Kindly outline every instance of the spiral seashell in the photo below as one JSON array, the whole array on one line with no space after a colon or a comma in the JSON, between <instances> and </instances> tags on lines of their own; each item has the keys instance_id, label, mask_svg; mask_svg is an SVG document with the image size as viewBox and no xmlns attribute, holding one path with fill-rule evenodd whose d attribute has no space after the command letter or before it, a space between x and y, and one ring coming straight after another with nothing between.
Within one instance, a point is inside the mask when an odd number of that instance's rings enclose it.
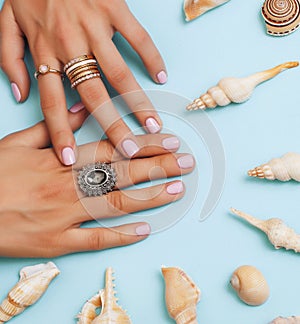
<instances>
[{"instance_id":1,"label":"spiral seashell","mask_svg":"<svg viewBox=\"0 0 300 324\"><path fill-rule=\"evenodd\" d=\"M266 302L268 298L270 293L269 291L269 287L266 280L261 272L256 268L252 266L246 265L240 267L234 271L230 281L231 285L238 295L241 300L247 304L253 306L257 306L261 305Z\"/></svg>"},{"instance_id":2,"label":"spiral seashell","mask_svg":"<svg viewBox=\"0 0 300 324\"><path fill-rule=\"evenodd\" d=\"M251 96L256 86L274 77L283 71L287 69L293 68L298 66L300 62L288 62L268 70L256 73L250 76L243 78L225 78L220 80L218 85L211 88L203 95L193 101L186 109L190 111L193 110L204 110L207 108L214 108L218 106L226 106L233 102L236 103L241 103L247 101Z\"/></svg>"},{"instance_id":3,"label":"spiral seashell","mask_svg":"<svg viewBox=\"0 0 300 324\"><path fill-rule=\"evenodd\" d=\"M266 23L267 33L274 36L284 36L289 34L297 30L300 24L300 4L298 0L266 0L263 5L262 10L262 15Z\"/></svg>"},{"instance_id":4,"label":"spiral seashell","mask_svg":"<svg viewBox=\"0 0 300 324\"><path fill-rule=\"evenodd\" d=\"M21 313L28 307L32 305L38 301L45 292L53 279L60 273L58 269L54 263L50 262L46 264L40 264L23 268L20 272L20 279L18 283L14 286L0 306L0 323L5 323L15 316Z\"/></svg>"},{"instance_id":5,"label":"spiral seashell","mask_svg":"<svg viewBox=\"0 0 300 324\"><path fill-rule=\"evenodd\" d=\"M174 319L177 324L197 324L197 313L196 306L200 299L201 293L199 289L189 276L182 270L178 268L174 267L162 267L162 272L165 282L165 298L167 307L170 317Z\"/></svg>"},{"instance_id":6,"label":"spiral seashell","mask_svg":"<svg viewBox=\"0 0 300 324\"><path fill-rule=\"evenodd\" d=\"M184 3L184 10L186 18L186 21L190 21L200 16L206 12L230 1L231 0L185 0Z\"/></svg>"},{"instance_id":7,"label":"spiral seashell","mask_svg":"<svg viewBox=\"0 0 300 324\"><path fill-rule=\"evenodd\" d=\"M292 153L290 152L279 158L275 158L264 164L253 169L248 171L248 175L251 177L255 177L263 179L272 180L287 181L294 180L300 183L300 154L296 153Z\"/></svg>"},{"instance_id":8,"label":"spiral seashell","mask_svg":"<svg viewBox=\"0 0 300 324\"><path fill-rule=\"evenodd\" d=\"M300 324L300 316L290 316L292 317L282 318L284 317L279 317L273 320L270 324Z\"/></svg>"},{"instance_id":9,"label":"spiral seashell","mask_svg":"<svg viewBox=\"0 0 300 324\"><path fill-rule=\"evenodd\" d=\"M243 212L237 210L231 207L231 212L236 215L242 218L255 227L259 229L264 232L268 237L269 241L273 244L276 249L284 248L287 250L293 250L298 254L300 251L300 236L291 228L284 224L283 220L276 218L272 218L265 221L256 218Z\"/></svg>"}]
</instances>

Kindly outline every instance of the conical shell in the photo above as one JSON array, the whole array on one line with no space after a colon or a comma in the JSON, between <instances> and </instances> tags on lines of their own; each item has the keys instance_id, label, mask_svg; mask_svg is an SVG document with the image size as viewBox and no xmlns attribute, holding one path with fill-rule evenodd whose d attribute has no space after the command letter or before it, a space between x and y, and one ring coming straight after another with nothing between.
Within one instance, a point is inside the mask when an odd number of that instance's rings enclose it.
<instances>
[{"instance_id":1,"label":"conical shell","mask_svg":"<svg viewBox=\"0 0 300 324\"><path fill-rule=\"evenodd\" d=\"M174 319L177 324L197 324L197 315L196 306L200 299L201 293L199 289L190 277L182 270L178 268L174 267L162 267L162 272L165 282L165 298L166 304L170 317Z\"/></svg>"},{"instance_id":2,"label":"conical shell","mask_svg":"<svg viewBox=\"0 0 300 324\"><path fill-rule=\"evenodd\" d=\"M101 299L100 295L102 294L102 291L101 291L87 301L84 305L81 311L77 316L78 320L77 324L90 324L95 319L97 315L96 314L97 309L101 307Z\"/></svg>"},{"instance_id":3,"label":"conical shell","mask_svg":"<svg viewBox=\"0 0 300 324\"><path fill-rule=\"evenodd\" d=\"M186 18L186 21L190 21L200 16L206 12L230 1L231 0L185 0L184 3L184 10Z\"/></svg>"},{"instance_id":4,"label":"conical shell","mask_svg":"<svg viewBox=\"0 0 300 324\"><path fill-rule=\"evenodd\" d=\"M262 10L262 15L265 21L268 34L275 36L284 36L289 34L293 32L298 29L300 22L300 5L298 0L266 0L263 5Z\"/></svg>"},{"instance_id":5,"label":"conical shell","mask_svg":"<svg viewBox=\"0 0 300 324\"><path fill-rule=\"evenodd\" d=\"M270 324L300 324L300 316L294 316L286 318L280 317L279 317L273 320Z\"/></svg>"},{"instance_id":6,"label":"conical shell","mask_svg":"<svg viewBox=\"0 0 300 324\"><path fill-rule=\"evenodd\" d=\"M246 265L242 266L235 270L231 278L230 282L232 286L237 293L241 300L247 304L253 306L258 306L266 302L269 296L269 287L262 273L258 269L252 266Z\"/></svg>"},{"instance_id":7,"label":"conical shell","mask_svg":"<svg viewBox=\"0 0 300 324\"><path fill-rule=\"evenodd\" d=\"M218 85L210 88L205 94L194 100L191 104L187 106L186 110L204 110L208 108L214 108L218 106L226 106L233 102L234 103L241 103L247 101L251 96L256 86L274 77L283 71L287 69L293 68L298 66L300 62L287 62L265 71L259 72L244 78L224 78L219 81Z\"/></svg>"},{"instance_id":8,"label":"conical shell","mask_svg":"<svg viewBox=\"0 0 300 324\"><path fill-rule=\"evenodd\" d=\"M0 323L5 323L13 317L21 313L28 307L32 305L37 302L45 292L53 279L60 273L58 269L54 263L50 262L46 264L40 264L23 268L20 272L20 280L12 289L8 294L7 298L3 301L0 307Z\"/></svg>"}]
</instances>

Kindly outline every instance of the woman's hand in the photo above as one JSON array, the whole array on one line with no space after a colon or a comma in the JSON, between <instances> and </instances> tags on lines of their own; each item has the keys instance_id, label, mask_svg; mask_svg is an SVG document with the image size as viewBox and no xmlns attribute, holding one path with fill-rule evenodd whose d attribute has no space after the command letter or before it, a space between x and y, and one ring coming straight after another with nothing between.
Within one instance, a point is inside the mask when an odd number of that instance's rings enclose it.
<instances>
[{"instance_id":1,"label":"woman's hand","mask_svg":"<svg viewBox=\"0 0 300 324\"><path fill-rule=\"evenodd\" d=\"M161 134L137 136L137 140L141 148L136 159L130 160L124 159L108 140L79 146L78 162L72 167L63 167L52 149L44 148L50 143L46 125L42 122L31 128L8 136L0 141L0 176L1 180L0 193L0 255L12 257L51 257L80 251L99 250L134 243L144 239L150 234L150 226L145 223L135 223L112 228L79 228L83 222L122 215L167 204L181 198L184 194L184 186L181 181L176 181L141 189L119 190L132 185L154 179L175 176L191 172L194 166L194 160L191 155L175 153L179 146L179 140L174 136ZM99 197L85 197L77 187L76 181L77 171L85 165L97 161L111 163L116 172L118 180L114 191ZM79 128L87 112L83 110L75 114L69 113L69 122L73 129Z\"/></svg>"},{"instance_id":2,"label":"woman's hand","mask_svg":"<svg viewBox=\"0 0 300 324\"><path fill-rule=\"evenodd\" d=\"M1 11L0 22L0 56L0 63L2 68L9 78L15 98L19 102L24 101L28 96L30 84L30 79L24 61L24 41L26 37L37 70L41 64L47 64L53 69L62 70L64 65L72 59L83 54L91 54L95 56L103 72L112 86L121 94L140 90L128 98L127 103L142 126L150 133L156 133L160 131L162 124L160 118L146 95L142 92L140 87L112 41L112 37L116 31L120 32L140 56L154 81L161 83L166 82L167 78L164 62L149 35L132 14L126 4L125 0L111 0L107 1L99 0L6 0ZM66 165L75 164L75 141L68 120L66 102L63 85L59 74L49 73L38 77L42 109L54 148L59 159ZM106 105L106 109L101 110L101 114L95 116L113 145L118 148L125 157L132 157L140 149L138 142L112 105ZM89 112L94 112L97 108L110 99L104 85L99 78L86 81L76 87L83 102L78 104L71 110L76 111L85 105Z\"/></svg>"}]
</instances>

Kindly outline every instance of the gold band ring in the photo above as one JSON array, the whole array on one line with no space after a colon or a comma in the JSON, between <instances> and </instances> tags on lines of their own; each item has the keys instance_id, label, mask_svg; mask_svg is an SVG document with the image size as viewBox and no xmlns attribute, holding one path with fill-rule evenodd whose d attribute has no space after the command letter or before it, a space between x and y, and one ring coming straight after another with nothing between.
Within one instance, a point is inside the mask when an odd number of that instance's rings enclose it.
<instances>
[{"instance_id":1,"label":"gold band ring","mask_svg":"<svg viewBox=\"0 0 300 324\"><path fill-rule=\"evenodd\" d=\"M41 64L38 69L34 74L34 76L37 80L40 75L45 75L49 73L54 73L59 74L62 79L64 78L64 74L60 71L56 69L51 68L48 64Z\"/></svg>"}]
</instances>

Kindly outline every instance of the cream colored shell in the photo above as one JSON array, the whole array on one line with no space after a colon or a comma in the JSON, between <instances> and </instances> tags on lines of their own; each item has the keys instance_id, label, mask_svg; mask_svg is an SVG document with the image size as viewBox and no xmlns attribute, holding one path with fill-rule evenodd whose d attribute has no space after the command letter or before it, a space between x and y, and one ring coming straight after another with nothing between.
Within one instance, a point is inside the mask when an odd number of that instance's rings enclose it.
<instances>
[{"instance_id":1,"label":"cream colored shell","mask_svg":"<svg viewBox=\"0 0 300 324\"><path fill-rule=\"evenodd\" d=\"M241 103L247 101L251 96L256 86L263 82L268 80L274 77L283 71L287 69L293 68L298 66L300 62L287 62L271 69L254 74L244 78L224 78L219 81L218 85L210 88L207 92L196 99L189 105L185 108L190 111L193 110L204 110L208 108L214 108L218 106L226 106L233 102L234 103Z\"/></svg>"},{"instance_id":2,"label":"cream colored shell","mask_svg":"<svg viewBox=\"0 0 300 324\"><path fill-rule=\"evenodd\" d=\"M300 316L290 316L292 317L282 318L284 317L279 317L273 320L270 324L300 324Z\"/></svg>"},{"instance_id":3,"label":"cream colored shell","mask_svg":"<svg viewBox=\"0 0 300 324\"><path fill-rule=\"evenodd\" d=\"M184 3L184 10L186 18L186 21L190 21L200 16L206 12L210 10L228 2L230 0L185 0Z\"/></svg>"},{"instance_id":4,"label":"cream colored shell","mask_svg":"<svg viewBox=\"0 0 300 324\"><path fill-rule=\"evenodd\" d=\"M262 273L256 268L248 265L244 265L236 269L233 274L231 278L230 282L232 286L237 293L241 300L247 304L253 306L258 306L266 302L268 298L270 293L268 284Z\"/></svg>"}]
</instances>

